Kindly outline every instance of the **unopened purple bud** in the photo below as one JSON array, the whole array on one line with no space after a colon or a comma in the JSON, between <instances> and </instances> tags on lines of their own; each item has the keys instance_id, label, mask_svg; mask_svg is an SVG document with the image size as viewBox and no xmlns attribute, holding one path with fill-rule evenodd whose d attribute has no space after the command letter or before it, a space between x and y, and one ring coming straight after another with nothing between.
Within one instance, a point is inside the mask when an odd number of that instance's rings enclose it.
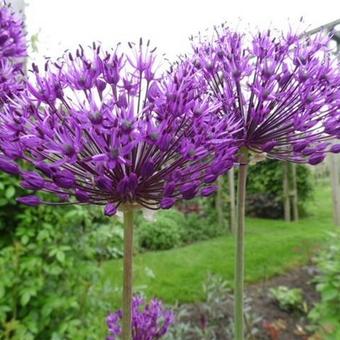
<instances>
[{"instance_id":1,"label":"unopened purple bud","mask_svg":"<svg viewBox=\"0 0 340 340\"><path fill-rule=\"evenodd\" d=\"M20 169L18 165L13 161L9 159L6 157L0 156L0 170L9 174L17 175L20 173Z\"/></svg>"},{"instance_id":2,"label":"unopened purple bud","mask_svg":"<svg viewBox=\"0 0 340 340\"><path fill-rule=\"evenodd\" d=\"M217 177L217 175L215 174L210 174L206 176L205 175L204 182L208 184L213 182L216 181Z\"/></svg>"},{"instance_id":3,"label":"unopened purple bud","mask_svg":"<svg viewBox=\"0 0 340 340\"><path fill-rule=\"evenodd\" d=\"M96 86L98 90L100 93L104 91L106 87L106 82L103 81L99 79L97 79L95 83L96 83Z\"/></svg>"},{"instance_id":4,"label":"unopened purple bud","mask_svg":"<svg viewBox=\"0 0 340 340\"><path fill-rule=\"evenodd\" d=\"M196 184L194 183L187 183L183 185L182 186L180 190L182 195L184 199L192 199L197 193L198 188Z\"/></svg>"},{"instance_id":5,"label":"unopened purple bud","mask_svg":"<svg viewBox=\"0 0 340 340\"><path fill-rule=\"evenodd\" d=\"M126 108L128 105L127 99L125 95L121 94L123 95L120 95L118 101L117 100L117 105L122 108Z\"/></svg>"},{"instance_id":6,"label":"unopened purple bud","mask_svg":"<svg viewBox=\"0 0 340 340\"><path fill-rule=\"evenodd\" d=\"M42 145L42 140L39 138L33 135L26 135L21 137L20 138L20 142L25 146L23 147L30 148L35 148Z\"/></svg>"},{"instance_id":7,"label":"unopened purple bud","mask_svg":"<svg viewBox=\"0 0 340 340\"><path fill-rule=\"evenodd\" d=\"M158 142L158 145L161 151L165 151L169 148L171 140L171 136L169 134L166 134L162 135Z\"/></svg>"},{"instance_id":8,"label":"unopened purple bud","mask_svg":"<svg viewBox=\"0 0 340 340\"><path fill-rule=\"evenodd\" d=\"M126 176L118 183L116 191L121 195L125 195L128 193L134 193L138 185L138 179L135 173L131 173L130 175Z\"/></svg>"},{"instance_id":9,"label":"unopened purple bud","mask_svg":"<svg viewBox=\"0 0 340 340\"><path fill-rule=\"evenodd\" d=\"M62 188L64 188L68 189L74 187L76 180L74 175L71 171L67 170L59 170L61 171L57 171L53 176L53 179L56 184Z\"/></svg>"},{"instance_id":10,"label":"unopened purple bud","mask_svg":"<svg viewBox=\"0 0 340 340\"><path fill-rule=\"evenodd\" d=\"M91 122L91 123L96 124L101 124L103 121L103 116L101 112L100 111L96 111L94 112L90 112L88 116L88 117Z\"/></svg>"},{"instance_id":11,"label":"unopened purple bud","mask_svg":"<svg viewBox=\"0 0 340 340\"><path fill-rule=\"evenodd\" d=\"M54 172L54 168L49 165L46 163L42 161L41 162L37 162L35 165L38 170L39 170L44 174L49 177L52 177L52 175Z\"/></svg>"},{"instance_id":12,"label":"unopened purple bud","mask_svg":"<svg viewBox=\"0 0 340 340\"><path fill-rule=\"evenodd\" d=\"M314 154L309 158L308 163L312 165L316 165L320 163L324 160L325 156L323 153L316 153Z\"/></svg>"},{"instance_id":13,"label":"unopened purple bud","mask_svg":"<svg viewBox=\"0 0 340 340\"><path fill-rule=\"evenodd\" d=\"M107 203L104 209L104 214L107 216L112 216L116 214L117 210L117 205L113 203Z\"/></svg>"},{"instance_id":14,"label":"unopened purple bud","mask_svg":"<svg viewBox=\"0 0 340 340\"><path fill-rule=\"evenodd\" d=\"M25 196L17 198L17 202L18 202L25 205L32 206L36 206L42 203L41 199L37 196L33 195L27 195L29 196Z\"/></svg>"},{"instance_id":15,"label":"unopened purple bud","mask_svg":"<svg viewBox=\"0 0 340 340\"><path fill-rule=\"evenodd\" d=\"M78 201L82 203L88 202L89 200L89 193L85 191L78 189L75 191L75 195Z\"/></svg>"},{"instance_id":16,"label":"unopened purple bud","mask_svg":"<svg viewBox=\"0 0 340 340\"><path fill-rule=\"evenodd\" d=\"M211 196L213 194L218 190L218 186L214 185L215 186L210 186L205 188L201 191L201 195L205 197Z\"/></svg>"},{"instance_id":17,"label":"unopened purple bud","mask_svg":"<svg viewBox=\"0 0 340 340\"><path fill-rule=\"evenodd\" d=\"M141 175L144 177L150 177L154 172L154 170L155 166L153 161L151 160L147 160L143 165L141 171Z\"/></svg>"},{"instance_id":18,"label":"unopened purple bud","mask_svg":"<svg viewBox=\"0 0 340 340\"><path fill-rule=\"evenodd\" d=\"M264 144L263 143L262 150L264 152L270 152L277 144L277 142L273 140L274 141L269 141Z\"/></svg>"},{"instance_id":19,"label":"unopened purple bud","mask_svg":"<svg viewBox=\"0 0 340 340\"><path fill-rule=\"evenodd\" d=\"M1 34L0 37L0 45L2 45L6 42L9 37L9 35L5 32Z\"/></svg>"},{"instance_id":20,"label":"unopened purple bud","mask_svg":"<svg viewBox=\"0 0 340 340\"><path fill-rule=\"evenodd\" d=\"M111 180L107 177L103 175L102 176L98 176L95 181L97 185L99 188L108 192L111 192L113 188L113 184L112 180Z\"/></svg>"},{"instance_id":21,"label":"unopened purple bud","mask_svg":"<svg viewBox=\"0 0 340 340\"><path fill-rule=\"evenodd\" d=\"M177 201L173 198L168 197L164 197L161 201L160 203L160 207L163 209L168 209L172 207L176 202Z\"/></svg>"},{"instance_id":22,"label":"unopened purple bud","mask_svg":"<svg viewBox=\"0 0 340 340\"><path fill-rule=\"evenodd\" d=\"M330 152L335 153L340 153L340 144L335 144L331 146L330 151Z\"/></svg>"},{"instance_id":23,"label":"unopened purple bud","mask_svg":"<svg viewBox=\"0 0 340 340\"><path fill-rule=\"evenodd\" d=\"M294 143L293 146L293 151L296 152L300 152L304 150L308 145L308 141L302 141L300 142Z\"/></svg>"},{"instance_id":24,"label":"unopened purple bud","mask_svg":"<svg viewBox=\"0 0 340 340\"><path fill-rule=\"evenodd\" d=\"M164 196L169 196L173 194L175 190L175 183L171 182L169 182L165 184L164 191Z\"/></svg>"},{"instance_id":25,"label":"unopened purple bud","mask_svg":"<svg viewBox=\"0 0 340 340\"><path fill-rule=\"evenodd\" d=\"M23 181L21 182L21 186L26 189L35 190L39 190L43 188L45 183L44 179L38 174L34 172L27 172L29 171L22 173L22 177Z\"/></svg>"}]
</instances>

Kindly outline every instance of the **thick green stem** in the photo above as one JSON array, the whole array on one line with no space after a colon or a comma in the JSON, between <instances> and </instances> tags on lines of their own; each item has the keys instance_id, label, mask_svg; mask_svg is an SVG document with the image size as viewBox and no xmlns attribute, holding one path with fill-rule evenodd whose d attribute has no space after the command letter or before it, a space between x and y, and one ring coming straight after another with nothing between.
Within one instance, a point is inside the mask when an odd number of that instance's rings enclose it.
<instances>
[{"instance_id":1,"label":"thick green stem","mask_svg":"<svg viewBox=\"0 0 340 340\"><path fill-rule=\"evenodd\" d=\"M132 321L132 275L133 253L133 212L132 208L125 207L124 212L124 271L123 294L123 308L122 331L122 340L132 340L132 329L131 325Z\"/></svg>"},{"instance_id":2,"label":"thick green stem","mask_svg":"<svg viewBox=\"0 0 340 340\"><path fill-rule=\"evenodd\" d=\"M246 187L248 160L248 150L241 150L240 160L238 191L238 221L235 234L235 282L234 305L235 329L235 340L244 340L244 313L243 309L244 299L244 240L245 218L245 209Z\"/></svg>"}]
</instances>

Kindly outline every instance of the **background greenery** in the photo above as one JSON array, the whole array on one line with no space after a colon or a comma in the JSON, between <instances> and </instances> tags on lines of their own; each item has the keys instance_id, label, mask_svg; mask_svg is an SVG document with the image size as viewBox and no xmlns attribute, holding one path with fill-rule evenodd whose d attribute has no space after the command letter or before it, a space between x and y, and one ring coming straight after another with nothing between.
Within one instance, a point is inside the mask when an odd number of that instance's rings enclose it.
<instances>
[{"instance_id":1,"label":"background greenery","mask_svg":"<svg viewBox=\"0 0 340 340\"><path fill-rule=\"evenodd\" d=\"M122 224L119 217L105 218L100 207L51 207L43 206L32 208L20 206L15 203L15 197L22 194L14 178L0 174L0 278L0 339L28 340L91 339L104 338L106 333L105 316L120 305L122 269L120 258L122 254ZM233 270L233 243L227 225L218 225L214 198L181 203L176 209L158 212L152 221L145 220L140 212L136 217L136 251L134 275L135 279L135 290L145 293L149 297L156 296L170 303L192 302L203 299L202 283L209 273L215 273L226 279L231 279ZM325 235L325 231L331 230L330 190L324 187L316 192L315 199L307 204L309 216L297 223L286 223L279 220L247 219L247 270L246 277L248 283L275 275L306 261ZM263 183L255 178L249 185L250 191L268 188L274 184ZM275 195L280 195L278 190Z\"/></svg>"},{"instance_id":2,"label":"background greenery","mask_svg":"<svg viewBox=\"0 0 340 340\"><path fill-rule=\"evenodd\" d=\"M271 160L267 159L249 167L249 170L247 186L247 200L246 213L250 216L268 218L282 218L284 214L283 207L283 162L279 162L276 160ZM313 190L313 178L310 169L304 165L296 165L296 172L298 195L298 205L300 216L306 215L306 205L308 200L312 198ZM287 165L291 168L292 164Z\"/></svg>"}]
</instances>

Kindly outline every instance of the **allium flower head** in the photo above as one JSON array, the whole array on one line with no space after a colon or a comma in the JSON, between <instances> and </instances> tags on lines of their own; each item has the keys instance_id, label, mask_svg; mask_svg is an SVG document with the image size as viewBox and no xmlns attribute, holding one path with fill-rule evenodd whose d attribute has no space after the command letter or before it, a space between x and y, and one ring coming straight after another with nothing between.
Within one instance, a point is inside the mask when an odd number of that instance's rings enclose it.
<instances>
[{"instance_id":1,"label":"allium flower head","mask_svg":"<svg viewBox=\"0 0 340 340\"><path fill-rule=\"evenodd\" d=\"M22 20L14 13L8 5L1 1L0 4L0 104L8 100L11 96L22 88L21 80L22 76L21 72L23 64L23 58L26 54L26 43Z\"/></svg>"},{"instance_id":2,"label":"allium flower head","mask_svg":"<svg viewBox=\"0 0 340 340\"><path fill-rule=\"evenodd\" d=\"M170 310L165 309L161 301L156 299L152 299L149 304L146 304L144 299L140 296L136 295L133 297L132 308L132 340L154 340L161 339L165 334L175 319L174 313ZM120 310L107 316L107 322L109 333L107 340L117 340L121 332L120 322L122 317L122 313Z\"/></svg>"},{"instance_id":3,"label":"allium flower head","mask_svg":"<svg viewBox=\"0 0 340 340\"><path fill-rule=\"evenodd\" d=\"M216 35L213 41L200 40L198 44L194 44L194 54L193 63L203 74L209 86L209 92L223 104L224 115L235 117L242 122L243 129L239 135L242 145L255 152L265 153L272 158L316 164L323 160L327 151L340 152L340 145L334 144L329 140L340 137L340 69L335 57L331 53L327 46L330 38L322 33L312 37L295 35L290 32L277 37L270 31L249 36L235 32L227 28L216 29Z\"/></svg>"},{"instance_id":4,"label":"allium flower head","mask_svg":"<svg viewBox=\"0 0 340 340\"><path fill-rule=\"evenodd\" d=\"M212 183L233 165L235 151L233 132L235 128L232 119L218 120L211 113L219 109L219 104L214 103L208 96L202 98L200 89L201 83L190 63L182 63L163 77L157 73L155 52L141 42L136 46L130 45L132 53L124 54L119 52L119 47L109 53L94 44L86 53L81 46L74 54L67 54L56 63L47 62L44 73L33 65L34 81L27 84L27 90L6 106L5 112L0 118L0 148L4 154L1 160L0 169L11 173L16 172L21 175L23 189L54 193L65 203L76 203L105 205L105 213L112 216L121 204L134 204L152 209L169 208L180 198L190 199L198 195L208 196L217 189ZM18 170L14 161L22 158L31 165L31 171ZM35 205L40 203L40 199L30 196L21 199L22 203Z\"/></svg>"}]
</instances>

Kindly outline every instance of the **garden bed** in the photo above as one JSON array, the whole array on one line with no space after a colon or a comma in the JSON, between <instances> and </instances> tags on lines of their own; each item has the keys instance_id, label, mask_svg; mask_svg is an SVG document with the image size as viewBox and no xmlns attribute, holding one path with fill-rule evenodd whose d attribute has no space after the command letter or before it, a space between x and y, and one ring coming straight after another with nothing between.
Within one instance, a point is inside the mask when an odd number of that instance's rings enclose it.
<instances>
[{"instance_id":1,"label":"garden bed","mask_svg":"<svg viewBox=\"0 0 340 340\"><path fill-rule=\"evenodd\" d=\"M315 274L315 268L311 266L303 266L284 274L259 283L248 286L246 293L248 304L248 325L248 331L250 328L254 334L248 339L293 340L307 339L311 335L308 331L308 325L307 314L311 309L319 300L319 295L316 291L312 281ZM210 298L210 302L202 303L188 304L178 307L182 312L177 320L178 323L189 324L192 331L187 331L184 337L187 340L210 339L227 340L232 339L230 334L233 304L232 298L232 294L228 294L228 298L223 301L217 302ZM302 289L304 304L306 309L304 312L294 311L285 311L272 299L270 292L270 288L276 288L279 286L284 286L291 289L298 288ZM223 314L214 314L218 308ZM215 286L215 293L220 289Z\"/></svg>"},{"instance_id":2,"label":"garden bed","mask_svg":"<svg viewBox=\"0 0 340 340\"><path fill-rule=\"evenodd\" d=\"M305 266L289 272L287 274L275 277L265 282L250 286L247 291L248 295L252 300L251 306L262 319L262 330L259 337L261 339L276 339L273 337L268 336L271 331L279 333L278 339L283 340L287 340L304 339L308 333L306 327L308 324L305 313L293 312L284 311L273 301L268 293L270 288L274 288L280 286L285 286L289 288L300 288L303 292L303 298L308 311L319 301L320 297L312 281L315 275L315 268L311 266Z\"/></svg>"}]
</instances>

